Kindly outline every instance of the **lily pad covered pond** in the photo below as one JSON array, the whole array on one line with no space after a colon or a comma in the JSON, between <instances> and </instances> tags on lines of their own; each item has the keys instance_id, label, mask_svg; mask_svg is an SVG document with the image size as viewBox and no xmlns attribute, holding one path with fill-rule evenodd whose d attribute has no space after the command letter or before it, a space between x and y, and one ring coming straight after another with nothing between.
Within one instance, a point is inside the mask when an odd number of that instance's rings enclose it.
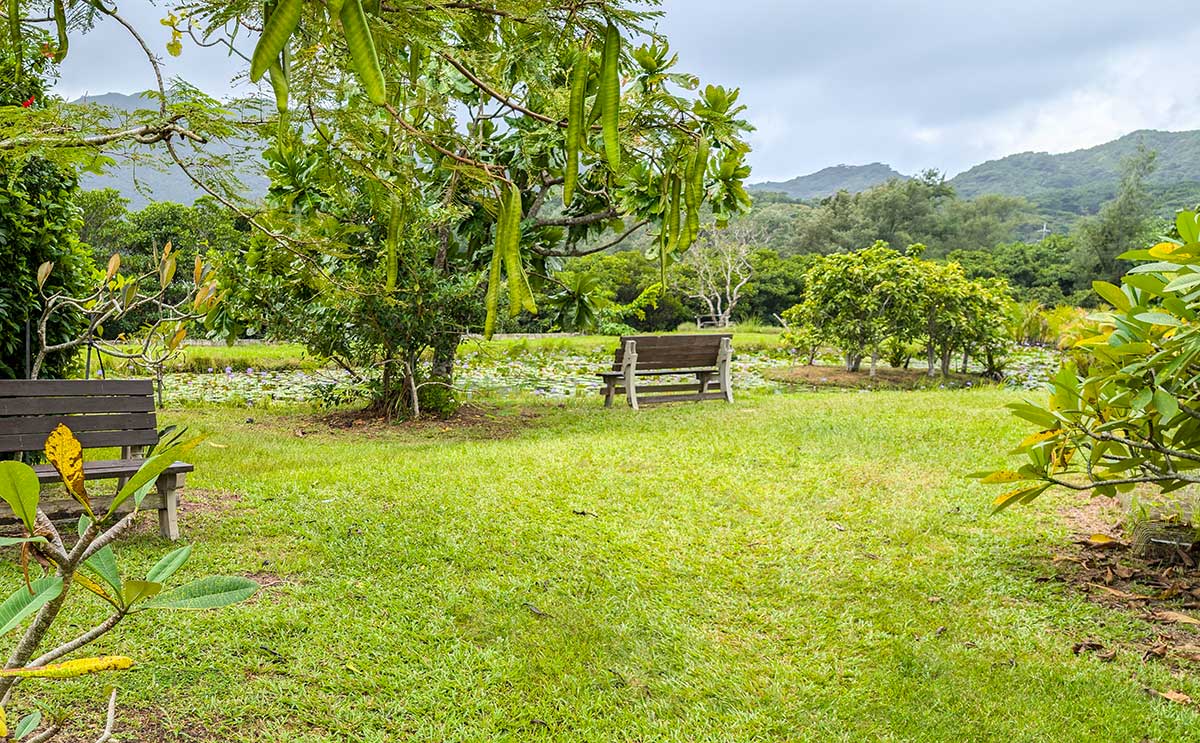
<instances>
[{"instance_id":1,"label":"lily pad covered pond","mask_svg":"<svg viewBox=\"0 0 1200 743\"><path fill-rule=\"evenodd\" d=\"M610 367L612 354L602 349L593 353L529 350L515 355L486 350L466 350L461 354L456 380L460 393L468 399L475 395L524 393L556 398L597 395L601 387L597 373ZM176 373L165 376L164 402L168 404L206 403L252 405L274 402L345 402L355 398L355 389L363 382L346 371L334 368L311 370L280 370L264 371L251 368L241 371L226 368L204 373ZM769 370L796 366L796 359L778 352L737 352L734 362L734 389L744 391L762 389L784 390L793 387L767 378ZM1013 354L1005 384L1012 387L1034 389L1042 387L1057 366L1059 354L1043 349L1021 349Z\"/></svg>"}]
</instances>

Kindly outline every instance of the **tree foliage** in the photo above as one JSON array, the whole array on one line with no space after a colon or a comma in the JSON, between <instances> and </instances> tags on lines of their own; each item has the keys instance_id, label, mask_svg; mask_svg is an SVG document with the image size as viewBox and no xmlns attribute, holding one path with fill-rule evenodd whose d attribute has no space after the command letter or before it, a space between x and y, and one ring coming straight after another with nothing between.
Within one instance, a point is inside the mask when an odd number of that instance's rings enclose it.
<instances>
[{"instance_id":1,"label":"tree foliage","mask_svg":"<svg viewBox=\"0 0 1200 743\"><path fill-rule=\"evenodd\" d=\"M848 371L858 371L863 360L870 358L872 375L881 356L886 354L893 365L906 365L909 344L920 343L926 347L930 375L937 368L949 375L953 354L962 353L964 368L968 357L982 358L987 372L996 374L1010 341L1005 320L1009 302L1007 287L1001 280L970 280L958 264L933 262L919 258L925 247L914 244L903 254L880 242L864 250L828 255L817 261L805 275L803 301L782 314L789 327L784 338L811 358L820 344L831 344L840 350Z\"/></svg>"},{"instance_id":2,"label":"tree foliage","mask_svg":"<svg viewBox=\"0 0 1200 743\"><path fill-rule=\"evenodd\" d=\"M996 510L1031 501L1054 486L1112 496L1141 484L1156 485L1165 494L1200 481L1200 393L1196 383L1200 362L1200 315L1200 215L1190 211L1178 214L1173 237L1150 248L1126 252L1117 258L1137 263L1122 280L1121 286L1097 280L1094 290L1110 308L1092 315L1095 333L1075 343L1076 359L1064 364L1051 381L1049 398L1045 402L1026 401L1009 405L1014 414L1038 428L1017 446L1026 461L1016 469L982 473L978 476L987 484L1006 484L1006 491L995 499Z\"/></svg>"}]
</instances>

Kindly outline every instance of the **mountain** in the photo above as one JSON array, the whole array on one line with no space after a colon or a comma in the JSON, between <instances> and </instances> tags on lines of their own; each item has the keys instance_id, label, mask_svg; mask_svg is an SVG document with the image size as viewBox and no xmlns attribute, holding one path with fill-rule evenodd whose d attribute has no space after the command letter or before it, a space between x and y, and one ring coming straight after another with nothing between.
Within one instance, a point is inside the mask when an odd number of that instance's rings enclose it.
<instances>
[{"instance_id":1,"label":"mountain","mask_svg":"<svg viewBox=\"0 0 1200 743\"><path fill-rule=\"evenodd\" d=\"M1150 130L1140 130L1099 146L1058 154L1039 152L1020 153L980 164L956 176L949 181L959 195L968 198L983 194L1001 194L1026 197L1050 217L1093 214L1107 201L1115 196L1120 182L1122 162L1143 147L1157 153L1156 168L1146 182L1158 212L1168 215L1179 209L1194 207L1200 200L1200 131L1169 132Z\"/></svg>"},{"instance_id":2,"label":"mountain","mask_svg":"<svg viewBox=\"0 0 1200 743\"><path fill-rule=\"evenodd\" d=\"M139 150L137 160L116 156L117 163L106 168L104 174L82 173L80 179L81 187L86 190L115 188L130 202L129 208L137 211L152 201L190 204L205 193L172 161L161 144L154 146L148 153L145 149ZM73 103L103 106L113 110L112 120L118 120L122 115L137 111L157 108L152 101L136 96L117 93L107 93L99 96L84 96ZM240 164L237 168L238 177L245 185L248 196L265 194L268 184L256 157L246 158L233 157ZM216 144L208 148L209 152L220 155L233 155L247 143ZM176 145L185 158L190 147L188 143Z\"/></svg>"},{"instance_id":3,"label":"mountain","mask_svg":"<svg viewBox=\"0 0 1200 743\"><path fill-rule=\"evenodd\" d=\"M794 199L809 200L825 198L845 189L853 193L864 191L893 179L907 179L908 177L881 163L873 163L866 165L839 165L826 168L811 174L794 178L784 182L764 182L750 185L751 191L782 193Z\"/></svg>"}]
</instances>

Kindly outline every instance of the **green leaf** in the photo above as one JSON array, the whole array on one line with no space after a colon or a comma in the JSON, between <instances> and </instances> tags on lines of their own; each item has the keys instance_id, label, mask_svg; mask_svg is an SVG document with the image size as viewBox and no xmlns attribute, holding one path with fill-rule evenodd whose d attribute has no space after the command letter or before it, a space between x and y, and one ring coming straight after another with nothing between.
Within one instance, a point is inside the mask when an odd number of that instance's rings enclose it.
<instances>
[{"instance_id":1,"label":"green leaf","mask_svg":"<svg viewBox=\"0 0 1200 743\"><path fill-rule=\"evenodd\" d=\"M36 519L40 490L40 485L36 472L26 464L14 461L1 461L0 466L0 496L10 507L15 515L26 527L29 533L33 533Z\"/></svg>"},{"instance_id":2,"label":"green leaf","mask_svg":"<svg viewBox=\"0 0 1200 743\"><path fill-rule=\"evenodd\" d=\"M1092 285L1094 290L1108 303L1115 308L1124 312L1128 312L1132 307L1132 303L1122 290L1118 287L1108 282L1102 281L1094 281Z\"/></svg>"},{"instance_id":3,"label":"green leaf","mask_svg":"<svg viewBox=\"0 0 1200 743\"><path fill-rule=\"evenodd\" d=\"M42 718L42 713L36 709L35 711L22 717L14 728L12 733L14 740L20 740L32 732L41 724Z\"/></svg>"},{"instance_id":4,"label":"green leaf","mask_svg":"<svg viewBox=\"0 0 1200 743\"><path fill-rule=\"evenodd\" d=\"M144 608L190 610L199 610L223 607L245 600L254 595L259 589L259 585L250 579L233 576L212 576L198 580L156 597L144 604Z\"/></svg>"},{"instance_id":5,"label":"green leaf","mask_svg":"<svg viewBox=\"0 0 1200 743\"><path fill-rule=\"evenodd\" d=\"M1188 273L1179 276L1168 283L1164 289L1165 292L1180 292L1200 284L1200 273Z\"/></svg>"},{"instance_id":6,"label":"green leaf","mask_svg":"<svg viewBox=\"0 0 1200 743\"><path fill-rule=\"evenodd\" d=\"M164 583L189 559L193 548L190 544L169 553L159 560L147 573L146 580L151 582Z\"/></svg>"},{"instance_id":7,"label":"green leaf","mask_svg":"<svg viewBox=\"0 0 1200 743\"><path fill-rule=\"evenodd\" d=\"M140 496L135 498L136 505L140 506L142 500L162 472L173 464L177 458L191 450L202 441L204 437L196 437L188 441L178 444L160 452L145 460L137 472L127 481L114 498L105 517L111 517L124 501L133 496Z\"/></svg>"},{"instance_id":8,"label":"green leaf","mask_svg":"<svg viewBox=\"0 0 1200 743\"><path fill-rule=\"evenodd\" d=\"M46 544L47 540L42 537L24 537L20 538L6 537L0 537L0 548L22 544Z\"/></svg>"},{"instance_id":9,"label":"green leaf","mask_svg":"<svg viewBox=\"0 0 1200 743\"><path fill-rule=\"evenodd\" d=\"M123 602L126 607L131 607L140 601L151 598L159 594L163 587L162 583L149 581L132 580L125 583L123 594Z\"/></svg>"},{"instance_id":10,"label":"green leaf","mask_svg":"<svg viewBox=\"0 0 1200 743\"><path fill-rule=\"evenodd\" d=\"M1049 485L1036 485L1034 486L1023 486L1005 493L997 497L993 502L993 514L1000 512L1017 502L1028 502L1049 488Z\"/></svg>"},{"instance_id":11,"label":"green leaf","mask_svg":"<svg viewBox=\"0 0 1200 743\"><path fill-rule=\"evenodd\" d=\"M1171 315L1162 312L1153 311L1140 313L1134 316L1136 320L1156 325L1172 327L1178 327L1183 324L1179 319Z\"/></svg>"},{"instance_id":12,"label":"green leaf","mask_svg":"<svg viewBox=\"0 0 1200 743\"><path fill-rule=\"evenodd\" d=\"M122 584L114 552L111 547L107 545L96 552L83 563L113 588L118 596L122 595Z\"/></svg>"},{"instance_id":13,"label":"green leaf","mask_svg":"<svg viewBox=\"0 0 1200 743\"><path fill-rule=\"evenodd\" d=\"M56 598L61 594L63 587L62 579L56 575L32 581L28 587L23 586L5 600L0 606L0 635L6 634L14 629L43 606Z\"/></svg>"},{"instance_id":14,"label":"green leaf","mask_svg":"<svg viewBox=\"0 0 1200 743\"><path fill-rule=\"evenodd\" d=\"M1178 415L1180 409L1178 403L1172 395L1165 390L1158 389L1153 392L1153 400L1155 409L1159 412L1163 421L1168 421Z\"/></svg>"},{"instance_id":15,"label":"green leaf","mask_svg":"<svg viewBox=\"0 0 1200 743\"><path fill-rule=\"evenodd\" d=\"M1176 227L1183 242L1188 243L1194 243L1200 241L1200 225L1197 220L1198 216L1196 212L1190 211L1182 211L1177 214L1176 221Z\"/></svg>"}]
</instances>

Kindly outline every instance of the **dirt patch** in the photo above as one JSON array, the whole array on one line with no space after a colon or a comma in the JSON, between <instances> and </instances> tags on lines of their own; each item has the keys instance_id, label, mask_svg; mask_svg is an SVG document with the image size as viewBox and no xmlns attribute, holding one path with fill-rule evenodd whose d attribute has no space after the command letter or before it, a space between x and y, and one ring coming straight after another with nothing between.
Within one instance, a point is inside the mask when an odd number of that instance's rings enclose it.
<instances>
[{"instance_id":1,"label":"dirt patch","mask_svg":"<svg viewBox=\"0 0 1200 743\"><path fill-rule=\"evenodd\" d=\"M296 431L298 437L319 433L339 433L352 432L357 435L384 436L402 432L411 432L440 437L474 439L492 439L513 436L520 430L527 427L540 417L540 413L530 409L515 409L493 408L468 404L460 407L449 417L427 417L406 421L390 421L385 417L370 411L339 411L321 416L306 418Z\"/></svg>"},{"instance_id":2,"label":"dirt patch","mask_svg":"<svg viewBox=\"0 0 1200 743\"><path fill-rule=\"evenodd\" d=\"M1124 508L1111 498L1082 496L1059 511L1072 533L1071 545L1052 558L1053 573L1041 579L1061 581L1094 603L1116 610L1134 614L1147 622L1149 640L1129 647L1107 647L1090 638L1078 638L1073 650L1078 654L1093 654L1102 660L1111 660L1120 652L1135 653L1145 661L1160 660L1176 667L1200 668L1200 549L1196 548L1152 559L1137 557L1131 549L1132 536L1127 530Z\"/></svg>"},{"instance_id":3,"label":"dirt patch","mask_svg":"<svg viewBox=\"0 0 1200 743\"><path fill-rule=\"evenodd\" d=\"M122 709L119 696L114 731L115 740L135 740L141 743L187 743L215 740L207 728L195 721L183 721L176 725L169 725L166 721L166 715L159 711L139 709ZM98 707L84 714L73 718L63 732L52 739L56 743L94 743L104 726L104 710Z\"/></svg>"},{"instance_id":4,"label":"dirt patch","mask_svg":"<svg viewBox=\"0 0 1200 743\"><path fill-rule=\"evenodd\" d=\"M185 487L180 491L179 504L180 511L185 514L193 513L198 514L213 514L218 515L233 510L244 498L239 494L228 491L222 491Z\"/></svg>"},{"instance_id":5,"label":"dirt patch","mask_svg":"<svg viewBox=\"0 0 1200 743\"><path fill-rule=\"evenodd\" d=\"M924 369L896 369L884 366L877 369L875 378L870 377L869 368L856 372L849 372L842 367L814 365L779 369L770 369L763 372L766 378L773 381L823 388L912 390L925 389L975 387L993 383L980 375L964 374L953 374L949 377L929 377Z\"/></svg>"}]
</instances>

